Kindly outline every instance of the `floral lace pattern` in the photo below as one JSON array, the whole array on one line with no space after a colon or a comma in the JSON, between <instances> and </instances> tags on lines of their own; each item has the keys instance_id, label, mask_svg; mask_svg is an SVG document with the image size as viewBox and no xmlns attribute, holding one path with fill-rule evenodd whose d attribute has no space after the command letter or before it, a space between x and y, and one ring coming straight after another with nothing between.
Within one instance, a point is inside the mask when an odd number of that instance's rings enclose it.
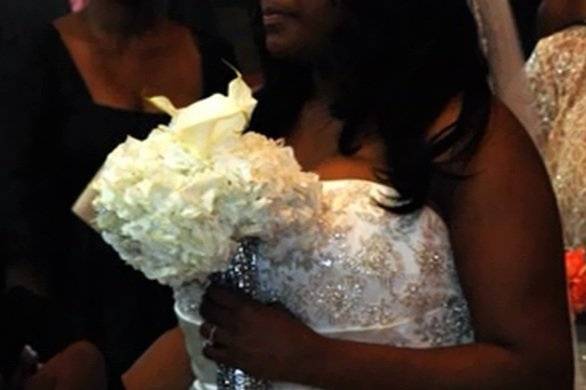
<instances>
[{"instance_id":1,"label":"floral lace pattern","mask_svg":"<svg viewBox=\"0 0 586 390\"><path fill-rule=\"evenodd\" d=\"M315 227L302 231L294 228L274 243L265 243L258 264L262 298L268 300L279 300L295 315L318 332L329 337L360 342L410 348L431 348L467 344L475 341L467 303L461 290L449 242L447 227L439 216L428 207L413 215L399 216L385 210L378 204L386 200L380 195L392 195L392 189L380 184L359 180L323 181L322 213ZM185 331L188 345L192 345L192 366L199 379L192 386L191 390L217 390L215 383L215 366L199 354L202 341L199 335L197 320L186 321L180 314L181 324ZM287 383L272 383L273 390L313 390L307 386ZM306 245L308 235L313 235L312 245Z\"/></svg>"},{"instance_id":2,"label":"floral lace pattern","mask_svg":"<svg viewBox=\"0 0 586 390\"><path fill-rule=\"evenodd\" d=\"M537 106L541 119L541 127L536 137L538 145L549 171L558 200L563 221L565 241L568 247L577 247L586 245L586 55L586 26L576 26L560 32L541 41L527 66L531 86L536 96Z\"/></svg>"},{"instance_id":3,"label":"floral lace pattern","mask_svg":"<svg viewBox=\"0 0 586 390\"><path fill-rule=\"evenodd\" d=\"M411 216L395 215L377 205L376 198L390 189L380 184L356 180L324 182L324 210L317 230L314 248L299 248L294 245L296 232L282 239L275 247L266 248L272 260L260 266L263 288L270 290L270 295L282 302L297 316L319 332L343 338L391 345L422 348L463 344L473 342L473 336L467 304L461 291L450 247L447 229L441 218L428 207Z\"/></svg>"}]
</instances>

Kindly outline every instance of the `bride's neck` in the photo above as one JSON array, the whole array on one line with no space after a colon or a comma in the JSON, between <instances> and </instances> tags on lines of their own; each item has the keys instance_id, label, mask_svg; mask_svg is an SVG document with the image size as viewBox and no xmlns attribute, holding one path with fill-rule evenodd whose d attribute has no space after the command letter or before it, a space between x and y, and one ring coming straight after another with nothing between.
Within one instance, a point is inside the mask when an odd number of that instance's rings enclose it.
<instances>
[{"instance_id":1,"label":"bride's neck","mask_svg":"<svg viewBox=\"0 0 586 390\"><path fill-rule=\"evenodd\" d=\"M314 70L313 76L314 92L313 97L315 100L322 101L327 103L331 103L334 99L334 94L335 84L331 79L324 77L323 73Z\"/></svg>"}]
</instances>

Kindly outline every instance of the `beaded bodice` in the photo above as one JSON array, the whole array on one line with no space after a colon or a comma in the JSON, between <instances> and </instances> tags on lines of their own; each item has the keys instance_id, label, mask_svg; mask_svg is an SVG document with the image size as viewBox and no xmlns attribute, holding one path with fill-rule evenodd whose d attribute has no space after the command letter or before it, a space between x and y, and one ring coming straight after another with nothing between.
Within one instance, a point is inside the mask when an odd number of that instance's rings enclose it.
<instances>
[{"instance_id":1,"label":"beaded bodice","mask_svg":"<svg viewBox=\"0 0 586 390\"><path fill-rule=\"evenodd\" d=\"M384 185L360 180L324 181L324 209L315 232L314 246L302 249L294 244L295 237L284 237L271 251L271 261L261 264L261 280L268 291L302 320L319 332L338 337L398 346L427 347L461 344L473 340L466 303L461 291L451 252L447 229L441 218L428 207L413 215L399 216L386 210L379 204L392 195L392 190Z\"/></svg>"},{"instance_id":2,"label":"beaded bodice","mask_svg":"<svg viewBox=\"0 0 586 390\"><path fill-rule=\"evenodd\" d=\"M316 228L310 232L291 232L275 243L267 243L262 251L266 258L259 262L259 277L263 294L282 303L295 315L319 333L329 337L371 343L413 348L430 348L471 343L474 339L467 304L461 290L450 246L447 228L442 219L431 208L425 208L415 214L400 216L384 209L380 204L394 192L384 185L362 180L324 181L324 208ZM212 378L214 374L200 366L206 362L197 356L202 340L192 340L198 337L197 330L183 324L192 351L195 372ZM312 245L298 245L299 234L313 234ZM307 387L289 384L274 384L273 389L307 389ZM197 389L215 389L213 385L200 382L193 386Z\"/></svg>"},{"instance_id":3,"label":"beaded bodice","mask_svg":"<svg viewBox=\"0 0 586 390\"><path fill-rule=\"evenodd\" d=\"M534 138L538 140L538 146L547 165L558 200L563 221L565 242L568 247L586 246L586 54L586 26L576 26L557 33L541 41L535 51L527 66L530 84L535 94L541 121L541 126Z\"/></svg>"}]
</instances>

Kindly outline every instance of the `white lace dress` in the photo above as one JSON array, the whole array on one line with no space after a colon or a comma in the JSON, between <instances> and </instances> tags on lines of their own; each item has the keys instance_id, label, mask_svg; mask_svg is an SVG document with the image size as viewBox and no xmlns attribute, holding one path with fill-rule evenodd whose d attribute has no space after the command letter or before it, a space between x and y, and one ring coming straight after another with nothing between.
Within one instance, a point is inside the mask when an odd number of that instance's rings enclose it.
<instances>
[{"instance_id":1,"label":"white lace dress","mask_svg":"<svg viewBox=\"0 0 586 390\"><path fill-rule=\"evenodd\" d=\"M273 258L260 262L260 276L263 292L279 300L308 325L321 334L334 338L412 348L431 348L466 344L474 341L467 304L461 290L450 246L447 228L441 218L429 207L409 216L398 216L384 210L375 201L391 191L388 187L372 182L358 180L324 181L324 190L326 207L319 221L320 228L313 247L301 250L295 243L295 232L267 250ZM194 371L199 379L194 385L194 389L215 389L215 366L201 356L202 343L197 328L200 321L179 317L185 333ZM274 384L273 388L280 390L306 389L308 387L290 384Z\"/></svg>"}]
</instances>

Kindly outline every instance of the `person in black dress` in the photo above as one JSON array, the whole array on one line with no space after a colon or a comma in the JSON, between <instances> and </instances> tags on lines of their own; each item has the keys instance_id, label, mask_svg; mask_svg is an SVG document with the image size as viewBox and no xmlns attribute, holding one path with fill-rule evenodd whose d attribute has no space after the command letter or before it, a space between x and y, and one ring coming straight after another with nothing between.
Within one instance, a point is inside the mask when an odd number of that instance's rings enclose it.
<instances>
[{"instance_id":1,"label":"person in black dress","mask_svg":"<svg viewBox=\"0 0 586 390\"><path fill-rule=\"evenodd\" d=\"M68 313L67 325L82 331L75 334L95 342L105 355L111 378L117 378L162 333L175 325L171 290L148 280L122 262L114 251L105 244L99 235L74 216L69 208L103 163L108 153L129 136L144 138L155 126L168 122L170 118L154 111L146 102L145 97L166 94L176 106L184 106L213 93L224 92L234 73L223 61L235 62L230 46L203 33L172 22L165 17L164 0L93 0L84 11L58 19L35 38L36 46L34 53L2 75L0 93L0 181L6 184L0 198L0 254L4 263L8 265L8 288L19 285L51 299ZM64 338L63 345L48 347L37 346L42 357L47 358L73 340ZM44 321L30 315L29 322Z\"/></svg>"}]
</instances>

